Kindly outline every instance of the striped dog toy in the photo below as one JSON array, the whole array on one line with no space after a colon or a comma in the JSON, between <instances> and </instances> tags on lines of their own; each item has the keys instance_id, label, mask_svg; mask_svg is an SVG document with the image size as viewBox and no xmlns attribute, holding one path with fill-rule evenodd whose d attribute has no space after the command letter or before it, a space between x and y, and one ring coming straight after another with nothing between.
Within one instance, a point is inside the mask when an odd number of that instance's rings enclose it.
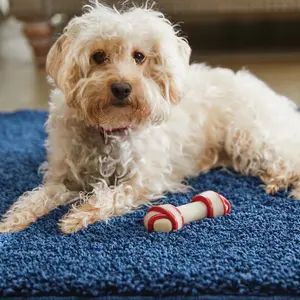
<instances>
[{"instance_id":1,"label":"striped dog toy","mask_svg":"<svg viewBox=\"0 0 300 300\"><path fill-rule=\"evenodd\" d=\"M219 216L223 216L230 213L231 207L229 201L214 191L207 191L195 196L189 204L176 207L170 204L168 204L157 206L153 206L144 217L144 225L149 232L155 231L158 232L169 232L174 230L178 230L184 227L184 225L193 221L200 220L207 217L211 218Z\"/></svg>"}]
</instances>

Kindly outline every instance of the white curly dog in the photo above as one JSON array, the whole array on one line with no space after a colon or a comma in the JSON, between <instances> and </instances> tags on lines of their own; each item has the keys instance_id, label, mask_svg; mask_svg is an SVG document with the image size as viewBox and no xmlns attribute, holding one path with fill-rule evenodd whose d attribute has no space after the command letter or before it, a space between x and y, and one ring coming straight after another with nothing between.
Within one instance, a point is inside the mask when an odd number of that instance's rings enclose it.
<instances>
[{"instance_id":1,"label":"white curly dog","mask_svg":"<svg viewBox=\"0 0 300 300\"><path fill-rule=\"evenodd\" d=\"M60 221L61 230L65 233L72 233L97 221L107 220L112 216L124 214L169 192L183 191L188 187L183 183L184 179L220 166L233 169L247 175L259 176L264 183L266 192L271 194L291 186L291 196L300 199L300 116L294 103L285 97L277 94L261 81L246 71L234 72L228 69L212 68L202 64L189 64L190 48L186 40L179 36L177 29L161 13L146 7L134 7L120 11L97 3L88 7L83 15L72 19L62 35L51 49L47 59L47 70L57 88L52 92L47 130L49 137L47 143L48 161L43 168L45 172L43 185L21 196L4 216L0 228L0 232L7 233L25 229L28 225L58 206L73 203L71 210Z\"/></svg>"}]
</instances>

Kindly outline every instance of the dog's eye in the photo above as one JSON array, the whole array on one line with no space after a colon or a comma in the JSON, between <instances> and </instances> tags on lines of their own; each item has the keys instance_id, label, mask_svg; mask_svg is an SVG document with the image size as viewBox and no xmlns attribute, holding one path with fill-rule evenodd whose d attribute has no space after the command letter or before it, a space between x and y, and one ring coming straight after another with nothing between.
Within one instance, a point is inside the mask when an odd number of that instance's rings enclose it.
<instances>
[{"instance_id":1,"label":"dog's eye","mask_svg":"<svg viewBox=\"0 0 300 300\"><path fill-rule=\"evenodd\" d=\"M145 57L142 53L138 52L134 52L133 55L133 57L136 62L136 63L141 64L144 62L145 58Z\"/></svg>"},{"instance_id":2,"label":"dog's eye","mask_svg":"<svg viewBox=\"0 0 300 300\"><path fill-rule=\"evenodd\" d=\"M92 57L94 61L98 64L103 64L106 60L106 55L103 51L99 51L99 52L94 53Z\"/></svg>"}]
</instances>

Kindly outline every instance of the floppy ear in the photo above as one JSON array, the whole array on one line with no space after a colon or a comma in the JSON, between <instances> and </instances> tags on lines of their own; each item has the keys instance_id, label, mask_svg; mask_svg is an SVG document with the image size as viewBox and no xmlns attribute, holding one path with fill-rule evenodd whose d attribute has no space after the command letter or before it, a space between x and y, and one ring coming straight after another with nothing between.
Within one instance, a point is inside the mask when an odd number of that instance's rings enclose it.
<instances>
[{"instance_id":1,"label":"floppy ear","mask_svg":"<svg viewBox=\"0 0 300 300\"><path fill-rule=\"evenodd\" d=\"M189 66L190 57L191 53L191 49L187 41L183 38L178 37L178 43L179 53L182 57L187 66L188 64Z\"/></svg>"},{"instance_id":2,"label":"floppy ear","mask_svg":"<svg viewBox=\"0 0 300 300\"><path fill-rule=\"evenodd\" d=\"M182 75L184 76L185 71L183 69L182 72L178 77L178 74L176 75L169 74L169 98L171 103L176 104L180 102L182 95L182 87L181 89L182 83ZM182 38L178 38L177 43L178 41L178 46L179 54L182 59L184 68L186 68L189 66L189 62L191 53L191 49L189 45L186 40Z\"/></svg>"},{"instance_id":3,"label":"floppy ear","mask_svg":"<svg viewBox=\"0 0 300 300\"><path fill-rule=\"evenodd\" d=\"M53 45L48 54L46 62L46 70L48 74L54 81L57 87L62 90L65 95L67 102L71 105L74 101L74 89L81 75L81 71L80 67L74 59L70 58L70 51L71 41L69 37L64 33L63 35L59 37L55 44Z\"/></svg>"},{"instance_id":4,"label":"floppy ear","mask_svg":"<svg viewBox=\"0 0 300 300\"><path fill-rule=\"evenodd\" d=\"M46 69L47 73L51 76L57 86L59 87L58 80L58 75L61 68L62 68L63 62L68 51L68 46L67 48L66 42L67 38L65 34L62 34L51 48L47 56L46 65Z\"/></svg>"}]
</instances>

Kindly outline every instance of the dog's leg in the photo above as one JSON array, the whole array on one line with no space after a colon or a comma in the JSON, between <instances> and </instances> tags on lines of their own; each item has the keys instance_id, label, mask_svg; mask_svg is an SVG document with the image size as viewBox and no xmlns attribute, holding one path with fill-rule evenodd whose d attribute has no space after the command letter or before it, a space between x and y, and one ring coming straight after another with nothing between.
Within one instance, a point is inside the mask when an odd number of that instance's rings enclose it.
<instances>
[{"instance_id":1,"label":"dog's leg","mask_svg":"<svg viewBox=\"0 0 300 300\"><path fill-rule=\"evenodd\" d=\"M235 170L247 175L259 176L264 183L266 192L273 194L282 189L286 189L291 185L294 189L290 195L299 199L300 193L300 114L297 110L295 104L285 97L278 95L264 84L253 76L245 72L241 72L236 75L236 80L238 92L227 128L225 147L226 151L231 159L232 165Z\"/></svg>"},{"instance_id":2,"label":"dog's leg","mask_svg":"<svg viewBox=\"0 0 300 300\"><path fill-rule=\"evenodd\" d=\"M64 184L52 183L46 183L46 184L22 195L10 208L7 213L3 217L2 221L0 224L0 233L7 233L19 231L23 230L27 227L38 218L46 214L58 206L64 204L71 199L76 197L76 194L67 190Z\"/></svg>"},{"instance_id":3,"label":"dog's leg","mask_svg":"<svg viewBox=\"0 0 300 300\"><path fill-rule=\"evenodd\" d=\"M80 204L75 204L69 213L68 212L60 222L60 226L63 233L67 234L75 232L95 222L107 220L111 217L114 216L122 215L138 207L146 202L147 196L145 195L140 187L134 187L129 184L123 184L112 189L104 185L100 184L99 186L96 186L91 194L87 194L81 195L82 200Z\"/></svg>"}]
</instances>

